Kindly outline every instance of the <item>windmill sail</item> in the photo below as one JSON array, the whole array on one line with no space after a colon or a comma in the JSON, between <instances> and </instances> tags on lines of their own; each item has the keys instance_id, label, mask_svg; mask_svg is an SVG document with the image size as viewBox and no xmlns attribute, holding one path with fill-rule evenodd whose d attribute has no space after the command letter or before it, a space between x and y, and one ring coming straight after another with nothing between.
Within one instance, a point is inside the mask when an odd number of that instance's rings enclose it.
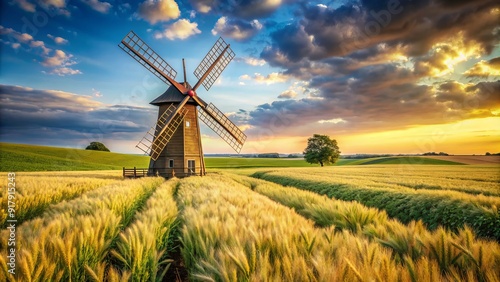
<instances>
[{"instance_id":1,"label":"windmill sail","mask_svg":"<svg viewBox=\"0 0 500 282\"><path fill-rule=\"evenodd\" d=\"M212 104L210 103L206 108L200 107L200 112L199 118L209 127L215 132L227 143L239 154L246 139L246 135L233 123L217 108Z\"/></svg>"},{"instance_id":2,"label":"windmill sail","mask_svg":"<svg viewBox=\"0 0 500 282\"><path fill-rule=\"evenodd\" d=\"M143 41L131 30L122 40L118 46L133 58L137 61L161 80L168 85L174 84L176 83L172 83L177 73L169 64L165 61L151 48Z\"/></svg>"},{"instance_id":3,"label":"windmill sail","mask_svg":"<svg viewBox=\"0 0 500 282\"><path fill-rule=\"evenodd\" d=\"M218 78L222 72L233 58L235 56L234 52L230 49L228 44L220 37L204 58L194 72L196 77L201 80L204 75L208 72L208 74L202 82L204 88L208 91ZM221 56L222 56L216 64L210 69L214 63Z\"/></svg>"},{"instance_id":4,"label":"windmill sail","mask_svg":"<svg viewBox=\"0 0 500 282\"><path fill-rule=\"evenodd\" d=\"M159 118L155 126L150 129L142 139L136 146L136 147L140 149L147 154L150 155L153 160L157 160L159 156L167 144L170 140L177 129L182 123L184 118L188 111L187 109L181 108L178 113L175 113L177 108L176 106L172 104L165 111Z\"/></svg>"}]
</instances>

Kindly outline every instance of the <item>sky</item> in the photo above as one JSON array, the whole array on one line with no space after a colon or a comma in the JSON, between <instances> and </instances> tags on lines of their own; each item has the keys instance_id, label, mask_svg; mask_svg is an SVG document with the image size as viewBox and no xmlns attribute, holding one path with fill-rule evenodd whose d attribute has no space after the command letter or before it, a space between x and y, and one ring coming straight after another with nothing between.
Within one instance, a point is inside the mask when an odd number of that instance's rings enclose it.
<instances>
[{"instance_id":1,"label":"sky","mask_svg":"<svg viewBox=\"0 0 500 282\"><path fill-rule=\"evenodd\" d=\"M273 0L150 0L133 2L115 0L10 0L1 2L0 31L0 142L83 148L93 141L102 142L114 152L142 153L134 146L156 121L158 108L148 103L167 90L167 86L117 46L131 29L177 71L177 81L182 80L182 58L185 58L189 82L192 86L198 81L192 73L219 36L229 43L236 56L209 91L199 88L196 94L214 104L245 132L248 138L241 153L301 153L312 134L323 134L337 140L342 154L446 152L450 154L479 154L500 152L500 3L496 1L409 0L359 1ZM205 125L201 127L204 153L233 153L232 149Z\"/></svg>"}]
</instances>

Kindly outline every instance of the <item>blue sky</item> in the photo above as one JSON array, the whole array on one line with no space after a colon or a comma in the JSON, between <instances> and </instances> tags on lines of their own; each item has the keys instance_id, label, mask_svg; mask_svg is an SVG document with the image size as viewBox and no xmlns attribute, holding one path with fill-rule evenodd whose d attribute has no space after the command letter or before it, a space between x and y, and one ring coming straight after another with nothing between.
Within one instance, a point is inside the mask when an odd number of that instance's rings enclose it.
<instances>
[{"instance_id":1,"label":"blue sky","mask_svg":"<svg viewBox=\"0 0 500 282\"><path fill-rule=\"evenodd\" d=\"M12 0L2 2L0 82L1 116L0 141L70 147L83 147L92 141L102 141L114 151L140 153L134 146L155 121L156 108L148 104L168 87L117 47L118 43L130 30L134 31L178 71L177 80L182 80L182 58L186 59L188 79L192 85L197 81L192 72L220 35L230 44L236 56L209 92L200 88L197 95L221 108L249 137L243 153L278 151L283 153L302 152L308 137L315 133L327 134L337 139L344 153L421 153L427 151L448 151L452 153L481 153L500 150L500 89L499 4L494 1L400 1L396 0L378 1L224 0L113 1L85 0ZM209 153L228 153L232 150L207 128L202 127L204 150Z\"/></svg>"}]
</instances>

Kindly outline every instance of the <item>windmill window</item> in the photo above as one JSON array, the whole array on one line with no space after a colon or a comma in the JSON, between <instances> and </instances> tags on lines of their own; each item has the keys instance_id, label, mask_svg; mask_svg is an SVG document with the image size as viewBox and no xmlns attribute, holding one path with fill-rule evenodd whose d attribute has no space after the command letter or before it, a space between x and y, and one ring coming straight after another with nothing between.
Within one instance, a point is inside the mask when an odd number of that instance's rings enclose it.
<instances>
[{"instance_id":1,"label":"windmill window","mask_svg":"<svg viewBox=\"0 0 500 282\"><path fill-rule=\"evenodd\" d=\"M190 126L190 122L188 121L186 121L186 128L189 128Z\"/></svg>"},{"instance_id":2,"label":"windmill window","mask_svg":"<svg viewBox=\"0 0 500 282\"><path fill-rule=\"evenodd\" d=\"M173 168L174 166L174 161L175 160L171 159L169 161L169 168Z\"/></svg>"}]
</instances>

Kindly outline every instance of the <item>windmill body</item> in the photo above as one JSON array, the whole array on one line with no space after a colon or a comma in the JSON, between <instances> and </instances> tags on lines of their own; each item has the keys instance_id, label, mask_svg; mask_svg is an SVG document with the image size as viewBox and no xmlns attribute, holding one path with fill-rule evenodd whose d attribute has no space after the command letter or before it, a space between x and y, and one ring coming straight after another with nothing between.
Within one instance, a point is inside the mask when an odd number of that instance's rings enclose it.
<instances>
[{"instance_id":1,"label":"windmill body","mask_svg":"<svg viewBox=\"0 0 500 282\"><path fill-rule=\"evenodd\" d=\"M170 87L165 92L150 103L159 107L157 122L146 134L136 146L152 157L148 170L148 175L160 175L168 178L173 176L180 177L205 174L205 168L199 123L199 119L213 130L228 144L239 153L246 139L246 135L219 110L212 103L208 104L196 94L196 89L202 84L208 91L234 56L230 46L220 37L193 73L200 80L192 87L186 80L186 71L183 59L184 77L184 82L176 82L175 77L177 72L131 30L122 40L118 46Z\"/></svg>"},{"instance_id":2,"label":"windmill body","mask_svg":"<svg viewBox=\"0 0 500 282\"><path fill-rule=\"evenodd\" d=\"M184 107L187 111L182 124L181 123L165 147L156 160L150 159L149 173L155 175L160 175L168 178L174 176L180 177L194 175L204 175L205 171L200 132L198 117L197 104L193 99L189 99ZM181 102L184 97L175 87L170 86L165 93L158 97L149 104L151 104L159 107L158 114L158 120L165 112L169 107L176 106ZM157 124L155 130L156 133L161 130L160 126Z\"/></svg>"}]
</instances>

